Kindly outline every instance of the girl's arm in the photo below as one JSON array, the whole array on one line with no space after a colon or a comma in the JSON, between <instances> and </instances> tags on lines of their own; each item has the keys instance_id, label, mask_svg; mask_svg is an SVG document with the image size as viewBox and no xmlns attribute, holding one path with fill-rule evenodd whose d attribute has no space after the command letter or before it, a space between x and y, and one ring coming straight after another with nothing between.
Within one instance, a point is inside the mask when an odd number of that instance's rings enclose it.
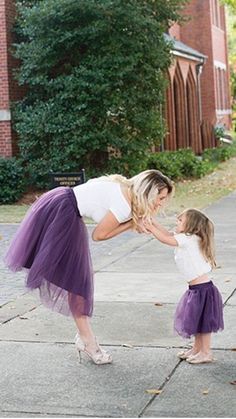
<instances>
[{"instance_id":1,"label":"girl's arm","mask_svg":"<svg viewBox=\"0 0 236 419\"><path fill-rule=\"evenodd\" d=\"M111 211L108 211L108 212L105 216L98 224L95 228L92 233L92 239L95 241L100 241L109 239L116 236L121 233L126 231L132 228L133 227L133 223L132 219L123 223L119 223L118 221Z\"/></svg>"},{"instance_id":2,"label":"girl's arm","mask_svg":"<svg viewBox=\"0 0 236 419\"><path fill-rule=\"evenodd\" d=\"M160 231L167 235L172 236L174 235L174 233L170 231L168 231L165 227L158 223L156 219L152 218L152 224Z\"/></svg>"},{"instance_id":3,"label":"girl's arm","mask_svg":"<svg viewBox=\"0 0 236 419\"><path fill-rule=\"evenodd\" d=\"M168 245L173 246L178 246L178 243L172 234L169 233L163 226L163 228L159 230L159 228L155 225L158 224L158 223L153 224L151 223L147 223L145 220L144 224L145 228L149 231L161 242Z\"/></svg>"}]
</instances>

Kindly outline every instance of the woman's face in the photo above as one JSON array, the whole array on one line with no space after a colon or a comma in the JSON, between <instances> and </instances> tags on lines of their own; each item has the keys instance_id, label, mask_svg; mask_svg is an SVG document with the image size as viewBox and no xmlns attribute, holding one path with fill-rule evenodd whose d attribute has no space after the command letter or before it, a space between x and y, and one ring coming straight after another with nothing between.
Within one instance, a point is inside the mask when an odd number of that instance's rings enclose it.
<instances>
[{"instance_id":1,"label":"woman's face","mask_svg":"<svg viewBox=\"0 0 236 419\"><path fill-rule=\"evenodd\" d=\"M168 190L169 189L165 188L164 189L160 191L160 192L157 196L154 202L154 210L155 212L164 205L165 202L168 195Z\"/></svg>"}]
</instances>

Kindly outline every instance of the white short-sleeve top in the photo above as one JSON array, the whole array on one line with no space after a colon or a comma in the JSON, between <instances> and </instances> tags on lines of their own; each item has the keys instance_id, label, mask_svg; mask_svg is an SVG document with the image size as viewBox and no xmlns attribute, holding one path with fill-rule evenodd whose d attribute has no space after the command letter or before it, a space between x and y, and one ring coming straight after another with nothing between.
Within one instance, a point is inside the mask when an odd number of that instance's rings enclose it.
<instances>
[{"instance_id":1,"label":"white short-sleeve top","mask_svg":"<svg viewBox=\"0 0 236 419\"><path fill-rule=\"evenodd\" d=\"M81 215L91 218L98 224L108 211L111 211L120 223L127 221L131 218L131 208L121 190L121 187L119 183L103 179L96 178L90 180L83 184L75 186L73 189L76 199L78 208Z\"/></svg>"},{"instance_id":2,"label":"white short-sleeve top","mask_svg":"<svg viewBox=\"0 0 236 419\"><path fill-rule=\"evenodd\" d=\"M185 279L189 282L194 279L201 275L209 273L212 269L210 264L205 259L200 249L199 243L200 239L196 234L189 235L183 233L175 234L174 235L175 238L179 245L175 248L175 261L178 269Z\"/></svg>"}]
</instances>

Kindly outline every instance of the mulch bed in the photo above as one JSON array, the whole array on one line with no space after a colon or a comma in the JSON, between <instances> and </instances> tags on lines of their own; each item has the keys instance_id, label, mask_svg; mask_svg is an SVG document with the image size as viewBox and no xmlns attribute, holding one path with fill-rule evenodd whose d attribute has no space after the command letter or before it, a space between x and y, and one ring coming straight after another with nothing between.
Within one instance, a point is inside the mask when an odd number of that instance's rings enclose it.
<instances>
[{"instance_id":1,"label":"mulch bed","mask_svg":"<svg viewBox=\"0 0 236 419\"><path fill-rule=\"evenodd\" d=\"M26 192L16 203L16 205L30 205L44 193L46 191L38 190L33 190Z\"/></svg>"}]
</instances>

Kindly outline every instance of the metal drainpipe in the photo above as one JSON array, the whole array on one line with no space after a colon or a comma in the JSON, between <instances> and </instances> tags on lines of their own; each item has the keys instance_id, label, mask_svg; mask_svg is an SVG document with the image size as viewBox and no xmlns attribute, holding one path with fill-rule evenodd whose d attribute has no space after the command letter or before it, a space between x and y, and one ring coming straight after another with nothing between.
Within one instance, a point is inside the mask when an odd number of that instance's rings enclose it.
<instances>
[{"instance_id":1,"label":"metal drainpipe","mask_svg":"<svg viewBox=\"0 0 236 419\"><path fill-rule=\"evenodd\" d=\"M200 124L202 121L202 108L201 93L200 82L200 78L202 71L203 66L205 62L204 58L200 63L196 65L197 83L198 100L199 116Z\"/></svg>"}]
</instances>

